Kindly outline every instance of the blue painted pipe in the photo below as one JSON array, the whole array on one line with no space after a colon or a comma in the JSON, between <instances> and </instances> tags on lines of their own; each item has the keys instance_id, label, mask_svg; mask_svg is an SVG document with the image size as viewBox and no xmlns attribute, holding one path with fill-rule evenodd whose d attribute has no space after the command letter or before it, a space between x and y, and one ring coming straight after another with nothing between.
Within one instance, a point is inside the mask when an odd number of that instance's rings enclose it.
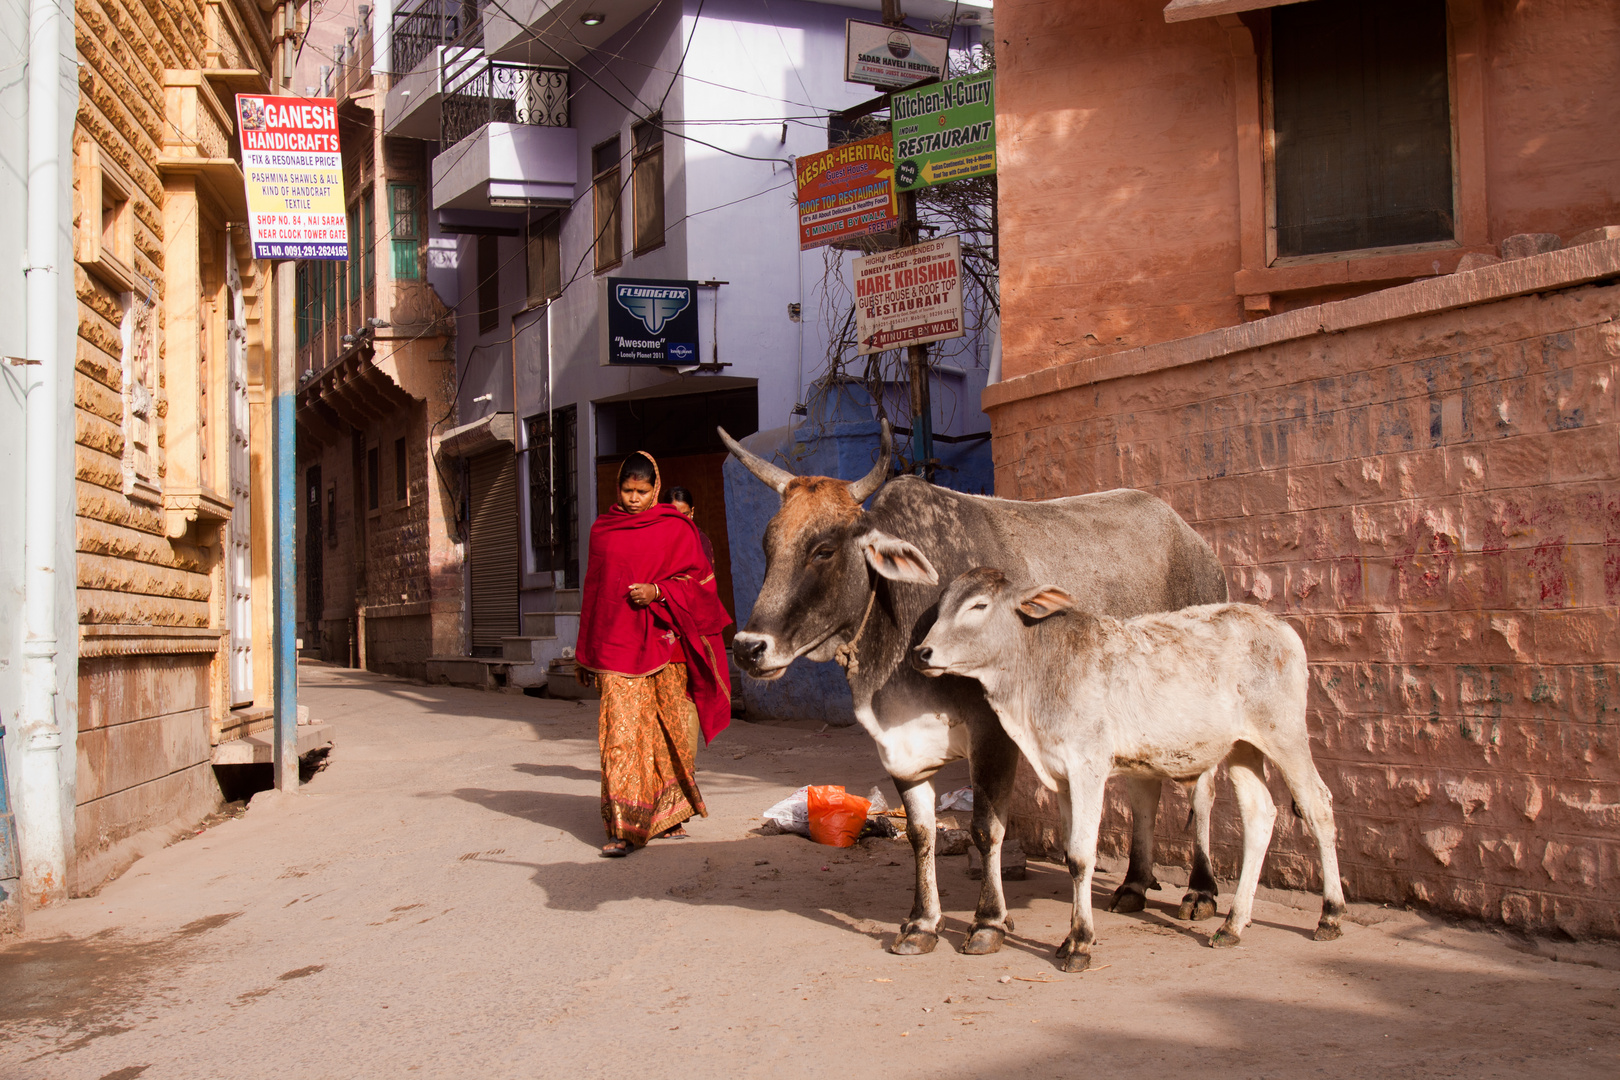
<instances>
[{"instance_id":1,"label":"blue painted pipe","mask_svg":"<svg viewBox=\"0 0 1620 1080\"><path fill-rule=\"evenodd\" d=\"M281 790L296 791L299 783L297 743L296 555L296 450L295 399L291 391L291 378L277 380L277 392L271 408L274 433L274 522L273 573L274 613L273 624L274 764L275 786Z\"/></svg>"}]
</instances>

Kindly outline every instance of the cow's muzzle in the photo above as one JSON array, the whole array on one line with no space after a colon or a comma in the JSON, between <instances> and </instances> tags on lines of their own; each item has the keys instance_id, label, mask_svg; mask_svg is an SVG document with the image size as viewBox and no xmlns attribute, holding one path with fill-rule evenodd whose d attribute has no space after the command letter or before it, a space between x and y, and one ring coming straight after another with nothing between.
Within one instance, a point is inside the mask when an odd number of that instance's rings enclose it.
<instances>
[{"instance_id":1,"label":"cow's muzzle","mask_svg":"<svg viewBox=\"0 0 1620 1080\"><path fill-rule=\"evenodd\" d=\"M770 635L744 631L737 634L733 643L732 653L742 671L752 678L769 681L778 678L785 673L786 665L766 668L767 659L773 648L774 642Z\"/></svg>"},{"instance_id":2,"label":"cow's muzzle","mask_svg":"<svg viewBox=\"0 0 1620 1080\"><path fill-rule=\"evenodd\" d=\"M946 672L946 668L935 666L933 662L933 650L928 644L921 644L912 649L911 661L914 668L925 675L932 677L938 677Z\"/></svg>"}]
</instances>

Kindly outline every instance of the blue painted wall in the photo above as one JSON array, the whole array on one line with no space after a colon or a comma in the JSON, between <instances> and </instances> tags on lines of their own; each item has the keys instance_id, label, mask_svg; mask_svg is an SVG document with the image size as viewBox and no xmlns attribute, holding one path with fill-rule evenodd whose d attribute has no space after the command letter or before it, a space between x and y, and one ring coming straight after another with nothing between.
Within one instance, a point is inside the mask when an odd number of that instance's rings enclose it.
<instances>
[{"instance_id":1,"label":"blue painted wall","mask_svg":"<svg viewBox=\"0 0 1620 1080\"><path fill-rule=\"evenodd\" d=\"M870 399L863 389L847 384L826 389L810 404L808 417L799 424L763 431L740 441L750 451L796 473L857 479L869 472L878 455L880 428ZM778 681L762 682L734 675L734 693L741 697L749 719L818 719L837 725L853 724L852 698L842 669L835 662L816 663L800 659ZM767 523L780 507L779 497L732 458L723 467L734 593L740 628L745 625L763 582L766 567L762 541ZM935 479L940 485L975 494L993 493L993 470L988 439L954 444L936 443L935 449L942 466ZM897 451L909 453L905 438L897 436Z\"/></svg>"}]
</instances>

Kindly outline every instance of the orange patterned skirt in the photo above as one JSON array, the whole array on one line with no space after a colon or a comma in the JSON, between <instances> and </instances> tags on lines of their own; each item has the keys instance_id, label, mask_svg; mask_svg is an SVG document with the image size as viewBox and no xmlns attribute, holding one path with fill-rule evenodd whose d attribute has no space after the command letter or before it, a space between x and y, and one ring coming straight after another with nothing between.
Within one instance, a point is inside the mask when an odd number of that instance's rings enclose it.
<instances>
[{"instance_id":1,"label":"orange patterned skirt","mask_svg":"<svg viewBox=\"0 0 1620 1080\"><path fill-rule=\"evenodd\" d=\"M651 837L680 824L696 814L708 816L695 780L695 708L686 695L687 665L672 662L651 676L633 678L603 673L597 675L602 697L599 726L602 774L602 812L608 837L625 840L638 847L646 844Z\"/></svg>"}]
</instances>

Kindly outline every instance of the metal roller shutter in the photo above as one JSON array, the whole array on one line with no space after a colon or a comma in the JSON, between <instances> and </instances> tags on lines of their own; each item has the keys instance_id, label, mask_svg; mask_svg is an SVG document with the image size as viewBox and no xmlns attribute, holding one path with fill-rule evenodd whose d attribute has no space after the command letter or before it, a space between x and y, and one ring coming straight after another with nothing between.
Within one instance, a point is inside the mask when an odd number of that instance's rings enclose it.
<instances>
[{"instance_id":1,"label":"metal roller shutter","mask_svg":"<svg viewBox=\"0 0 1620 1080\"><path fill-rule=\"evenodd\" d=\"M519 538L515 456L507 449L473 458L469 461L470 508L468 564L469 568L472 655L478 656L500 656L504 637L518 636Z\"/></svg>"}]
</instances>

